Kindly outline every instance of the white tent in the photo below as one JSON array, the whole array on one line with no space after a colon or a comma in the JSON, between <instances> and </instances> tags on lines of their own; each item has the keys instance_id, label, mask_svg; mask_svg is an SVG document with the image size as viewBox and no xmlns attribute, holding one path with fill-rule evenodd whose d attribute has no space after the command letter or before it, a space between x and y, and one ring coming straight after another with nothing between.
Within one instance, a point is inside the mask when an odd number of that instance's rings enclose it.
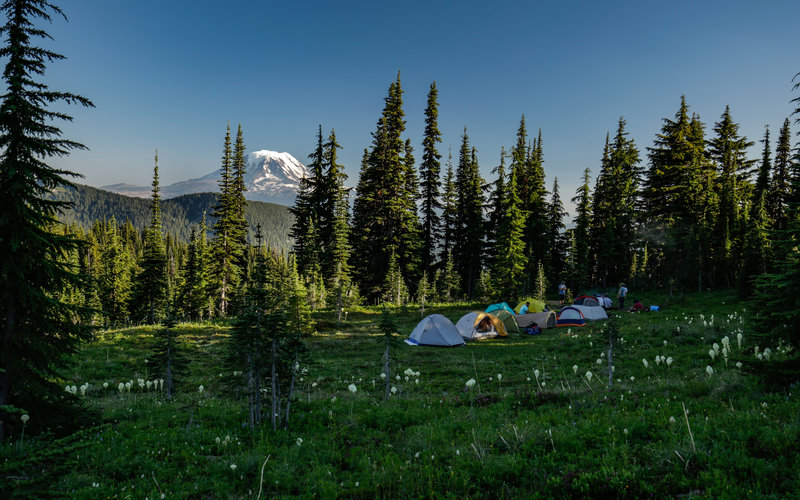
<instances>
[{"instance_id":1,"label":"white tent","mask_svg":"<svg viewBox=\"0 0 800 500\"><path fill-rule=\"evenodd\" d=\"M432 314L420 321L405 342L410 345L437 346L443 346L447 347L451 346L466 345L463 339L456 328L450 320L444 316L439 314Z\"/></svg>"},{"instance_id":2,"label":"white tent","mask_svg":"<svg viewBox=\"0 0 800 500\"><path fill-rule=\"evenodd\" d=\"M590 321L594 321L599 320L608 319L608 316L604 308L599 306L594 306L572 305L573 308L580 310L583 314L586 320Z\"/></svg>"}]
</instances>

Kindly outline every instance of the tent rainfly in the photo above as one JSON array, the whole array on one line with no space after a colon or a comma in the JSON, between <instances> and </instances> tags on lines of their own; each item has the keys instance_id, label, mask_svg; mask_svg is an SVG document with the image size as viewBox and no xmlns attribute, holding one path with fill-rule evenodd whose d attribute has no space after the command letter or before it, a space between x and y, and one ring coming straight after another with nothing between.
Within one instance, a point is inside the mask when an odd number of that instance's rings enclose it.
<instances>
[{"instance_id":1,"label":"tent rainfly","mask_svg":"<svg viewBox=\"0 0 800 500\"><path fill-rule=\"evenodd\" d=\"M526 328L530 327L535 323L539 329L543 329L556 327L557 323L557 314L553 311L544 311L544 312L521 315L516 316L517 322L521 328Z\"/></svg>"},{"instance_id":2,"label":"tent rainfly","mask_svg":"<svg viewBox=\"0 0 800 500\"><path fill-rule=\"evenodd\" d=\"M572 305L577 305L593 307L600 307L601 305L598 299L594 297L588 296L583 295L575 299L574 300Z\"/></svg>"},{"instance_id":3,"label":"tent rainfly","mask_svg":"<svg viewBox=\"0 0 800 500\"><path fill-rule=\"evenodd\" d=\"M536 313L545 311L546 305L544 301L539 300L531 298L527 298L522 300L514 309L516 314L519 314L522 306L526 304L526 302L530 302L528 313Z\"/></svg>"},{"instance_id":4,"label":"tent rainfly","mask_svg":"<svg viewBox=\"0 0 800 500\"><path fill-rule=\"evenodd\" d=\"M495 311L500 310L506 310L512 314L516 314L514 310L505 302L500 303L496 303L491 305L486 308L485 312L494 314Z\"/></svg>"},{"instance_id":5,"label":"tent rainfly","mask_svg":"<svg viewBox=\"0 0 800 500\"><path fill-rule=\"evenodd\" d=\"M582 313L587 321L595 321L599 320L608 319L608 316L604 308L597 306L595 307L589 306L574 305L570 307L576 308Z\"/></svg>"},{"instance_id":6,"label":"tent rainfly","mask_svg":"<svg viewBox=\"0 0 800 500\"><path fill-rule=\"evenodd\" d=\"M410 345L435 346L450 347L454 346L465 345L464 340L450 320L441 314L432 314L420 321L405 342Z\"/></svg>"},{"instance_id":7,"label":"tent rainfly","mask_svg":"<svg viewBox=\"0 0 800 500\"><path fill-rule=\"evenodd\" d=\"M567 306L562 308L557 317L557 327L570 326L586 326L586 319L581 311L576 306Z\"/></svg>"},{"instance_id":8,"label":"tent rainfly","mask_svg":"<svg viewBox=\"0 0 800 500\"><path fill-rule=\"evenodd\" d=\"M495 314L500 321L502 321L505 328L508 333L521 333L520 330L517 319L517 316L503 309L504 310L497 310Z\"/></svg>"}]
</instances>

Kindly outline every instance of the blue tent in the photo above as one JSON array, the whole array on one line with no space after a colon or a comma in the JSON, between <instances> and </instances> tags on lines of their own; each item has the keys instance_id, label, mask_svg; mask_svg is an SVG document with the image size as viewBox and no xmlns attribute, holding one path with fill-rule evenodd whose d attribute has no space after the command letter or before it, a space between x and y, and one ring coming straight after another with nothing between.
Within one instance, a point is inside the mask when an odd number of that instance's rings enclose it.
<instances>
[{"instance_id":1,"label":"blue tent","mask_svg":"<svg viewBox=\"0 0 800 500\"><path fill-rule=\"evenodd\" d=\"M488 313L492 313L494 311L502 309L507 311L513 315L517 313L505 302L501 303L493 304L487 307L484 312Z\"/></svg>"}]
</instances>

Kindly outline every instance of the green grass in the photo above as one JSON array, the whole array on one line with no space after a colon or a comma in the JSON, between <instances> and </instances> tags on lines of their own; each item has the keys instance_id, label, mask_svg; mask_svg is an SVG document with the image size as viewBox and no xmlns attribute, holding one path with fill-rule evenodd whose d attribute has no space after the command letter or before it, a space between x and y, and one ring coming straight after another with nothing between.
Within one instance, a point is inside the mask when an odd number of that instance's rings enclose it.
<instances>
[{"instance_id":1,"label":"green grass","mask_svg":"<svg viewBox=\"0 0 800 500\"><path fill-rule=\"evenodd\" d=\"M771 363L786 357L783 348L752 334L733 295L711 293L670 300L667 296L645 297L665 307L660 313L620 314L620 337L614 348L613 384L608 387L607 340L602 323L580 328L546 330L542 335L494 339L450 349L398 346L396 395L384 402L380 376L382 347L377 341L380 310L366 308L350 314L346 324L337 327L331 312L315 315L319 332L309 339L310 355L288 431L248 430L245 402L228 389L221 356L229 331L224 324L187 324L178 326L191 353L191 371L174 402L166 402L159 391L138 388L137 379L151 377L146 361L154 330L145 327L105 332L83 348L65 385L91 384L84 399L102 418L67 440L26 436L22 443L15 435L0 451L0 495L41 497L46 492L73 498L257 498L295 497L399 498L662 497L693 495L708 497L794 496L800 489L797 444L800 433L800 407L793 387L766 387L750 370L756 366L755 347L771 349ZM391 311L404 336L418 323L418 309ZM471 307L464 305L426 308L426 314L440 312L455 321ZM707 352L727 336L732 347L726 363L721 353L712 359ZM132 392L118 393L117 383L134 380ZM419 381L402 373L408 368L420 373ZM672 357L672 364L656 363L656 356ZM464 384L472 377L478 382L471 390ZM351 382L359 388L354 395L346 389Z\"/></svg>"}]
</instances>

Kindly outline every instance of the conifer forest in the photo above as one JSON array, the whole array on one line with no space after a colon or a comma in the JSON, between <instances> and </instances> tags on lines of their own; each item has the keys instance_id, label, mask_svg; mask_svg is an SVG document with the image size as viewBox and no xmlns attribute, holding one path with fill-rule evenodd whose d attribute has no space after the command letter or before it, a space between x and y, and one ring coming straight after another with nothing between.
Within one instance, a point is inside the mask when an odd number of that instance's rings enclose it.
<instances>
[{"instance_id":1,"label":"conifer forest","mask_svg":"<svg viewBox=\"0 0 800 500\"><path fill-rule=\"evenodd\" d=\"M560 166L548 164L547 123L530 123L522 113L492 165L480 165L466 125L456 148L445 148L439 125L439 87L431 82L423 116L407 115L400 72L390 82L368 144L340 144L332 124L318 125L308 140L308 170L289 209L245 200L246 142L242 125L220 124L218 192L176 202L161 198L159 153L152 150L152 195L120 220L105 209L123 202L76 183L80 174L55 168L51 161L86 147L62 135L60 127L72 120L66 109L95 107L89 97L48 87L45 67L66 57L42 46L48 23L64 13L48 0L9 0L2 3L2 95L0 105L0 496L89 498L432 497L795 496L800 489L796 452L800 337L800 72L786 68L793 90L782 122L764 124L761 137L743 137L733 108L720 109L715 116L698 116L686 96L677 95L656 136L637 144L622 117L611 123L595 165L586 165L575 192L560 192ZM609 320L580 328L550 328L537 337L518 334L440 351L400 343L429 312L452 318L494 303L540 300L555 311L582 294L603 293L614 297L623 284L664 311L635 314L609 310ZM349 179L340 150L364 148L357 176ZM425 125L422 143L413 143L405 129L410 121ZM722 437L708 418L727 423L732 436Z\"/></svg>"}]
</instances>

